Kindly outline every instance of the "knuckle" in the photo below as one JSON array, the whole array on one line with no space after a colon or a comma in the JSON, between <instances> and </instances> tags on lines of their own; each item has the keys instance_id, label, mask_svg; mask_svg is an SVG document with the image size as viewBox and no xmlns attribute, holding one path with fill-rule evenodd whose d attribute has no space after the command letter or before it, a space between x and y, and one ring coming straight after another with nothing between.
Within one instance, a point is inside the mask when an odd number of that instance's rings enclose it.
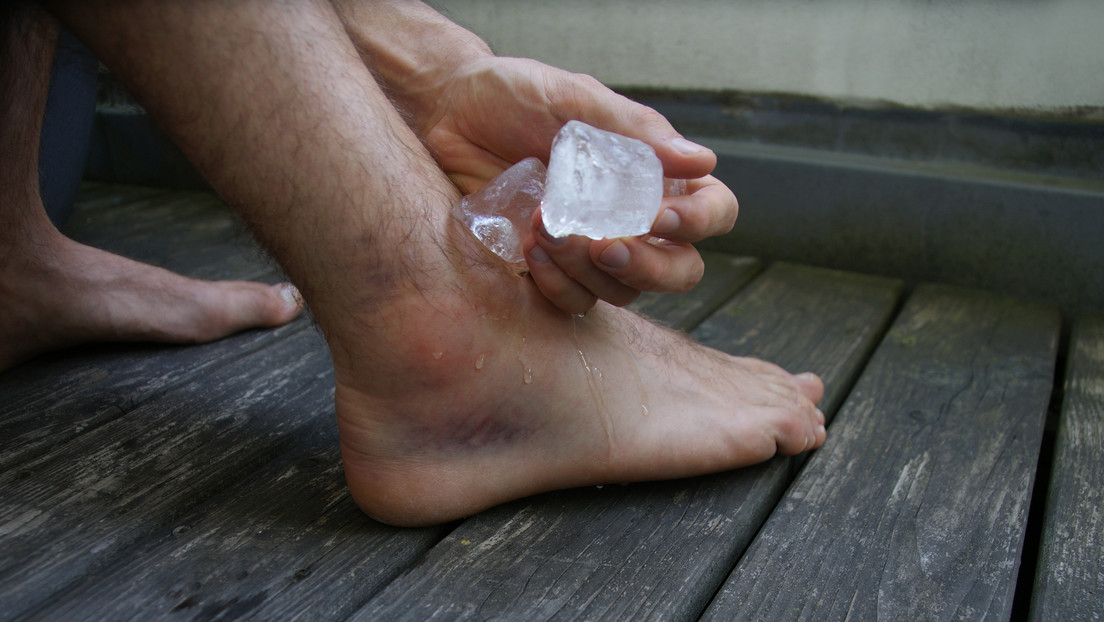
<instances>
[{"instance_id":1,"label":"knuckle","mask_svg":"<svg viewBox=\"0 0 1104 622\"><path fill-rule=\"evenodd\" d=\"M686 234L697 239L703 237L709 233L712 228L712 217L711 210L702 208L684 210L682 215L683 223L683 227Z\"/></svg>"},{"instance_id":2,"label":"knuckle","mask_svg":"<svg viewBox=\"0 0 1104 622\"><path fill-rule=\"evenodd\" d=\"M676 293L684 293L694 288L700 282L704 275L704 262L699 255L695 252L691 263L682 274L682 280L673 291Z\"/></svg>"},{"instance_id":3,"label":"knuckle","mask_svg":"<svg viewBox=\"0 0 1104 622\"><path fill-rule=\"evenodd\" d=\"M659 126L668 126L669 124L664 116L654 109L645 105L639 104L634 106L629 116L630 122L639 127L647 127L651 128Z\"/></svg>"}]
</instances>

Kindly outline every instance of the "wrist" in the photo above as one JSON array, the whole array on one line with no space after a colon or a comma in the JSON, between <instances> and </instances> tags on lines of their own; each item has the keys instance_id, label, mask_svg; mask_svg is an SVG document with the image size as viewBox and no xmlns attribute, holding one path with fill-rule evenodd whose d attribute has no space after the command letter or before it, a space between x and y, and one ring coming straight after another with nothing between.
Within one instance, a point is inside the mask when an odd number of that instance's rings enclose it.
<instances>
[{"instance_id":1,"label":"wrist","mask_svg":"<svg viewBox=\"0 0 1104 622\"><path fill-rule=\"evenodd\" d=\"M410 115L415 126L420 130L432 124L437 114L437 108L454 76L467 64L479 59L493 56L493 52L478 36L452 22L421 2L402 0L367 3L356 0L339 0L333 4L338 10L346 30L363 60L371 69L394 103Z\"/></svg>"}]
</instances>

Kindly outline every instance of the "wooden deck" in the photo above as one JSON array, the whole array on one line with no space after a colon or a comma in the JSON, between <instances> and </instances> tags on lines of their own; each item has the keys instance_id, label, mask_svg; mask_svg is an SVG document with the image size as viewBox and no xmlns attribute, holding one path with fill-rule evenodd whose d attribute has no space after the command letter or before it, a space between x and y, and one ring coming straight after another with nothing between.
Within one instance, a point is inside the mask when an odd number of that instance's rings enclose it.
<instances>
[{"instance_id":1,"label":"wooden deck","mask_svg":"<svg viewBox=\"0 0 1104 622\"><path fill-rule=\"evenodd\" d=\"M360 513L346 493L337 447L330 363L321 337L305 317L280 329L250 332L198 347L91 346L52 355L0 374L0 620L239 619L363 620L422 619L887 619L1099 619L1104 616L1104 318L1086 315L1075 322L1066 361L1059 312L1046 306L936 284L908 288L891 279L711 254L705 282L687 297L646 296L637 308L723 352L763 357L794 370L814 369L827 381L824 409L831 419L827 444L807 459L779 459L756 467L694 479L560 491L514 502L452 525L403 530L377 524ZM115 186L88 186L68 230L77 239L195 276L277 281L277 272L213 195Z\"/></svg>"}]
</instances>

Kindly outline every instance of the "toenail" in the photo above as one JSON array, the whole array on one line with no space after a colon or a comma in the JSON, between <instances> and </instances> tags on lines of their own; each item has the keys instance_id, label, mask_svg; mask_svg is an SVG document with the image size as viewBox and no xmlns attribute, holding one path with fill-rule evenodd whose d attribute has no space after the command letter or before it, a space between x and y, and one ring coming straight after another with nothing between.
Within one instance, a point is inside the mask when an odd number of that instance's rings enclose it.
<instances>
[{"instance_id":1,"label":"toenail","mask_svg":"<svg viewBox=\"0 0 1104 622\"><path fill-rule=\"evenodd\" d=\"M674 232L678 229L680 222L679 214L672 209L666 209L655 222L652 230L654 233L667 234Z\"/></svg>"},{"instance_id":2,"label":"toenail","mask_svg":"<svg viewBox=\"0 0 1104 622\"><path fill-rule=\"evenodd\" d=\"M282 299L290 306L297 308L303 307L303 300L301 294L295 286L289 283L287 283L282 285L279 293Z\"/></svg>"},{"instance_id":3,"label":"toenail","mask_svg":"<svg viewBox=\"0 0 1104 622\"><path fill-rule=\"evenodd\" d=\"M532 248L529 253L531 259L536 263L545 264L550 261L550 257L546 251L538 245Z\"/></svg>"},{"instance_id":4,"label":"toenail","mask_svg":"<svg viewBox=\"0 0 1104 622\"><path fill-rule=\"evenodd\" d=\"M624 268L629 263L630 257L630 252L627 246L624 242L617 240L603 251L599 258L601 262L608 267L616 269Z\"/></svg>"}]
</instances>

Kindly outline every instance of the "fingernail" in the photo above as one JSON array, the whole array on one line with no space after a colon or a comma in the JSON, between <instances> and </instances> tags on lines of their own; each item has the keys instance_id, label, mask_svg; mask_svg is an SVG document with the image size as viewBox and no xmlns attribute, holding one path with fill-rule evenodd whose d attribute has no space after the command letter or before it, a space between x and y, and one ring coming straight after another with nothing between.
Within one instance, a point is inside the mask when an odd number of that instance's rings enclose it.
<instances>
[{"instance_id":1,"label":"fingernail","mask_svg":"<svg viewBox=\"0 0 1104 622\"><path fill-rule=\"evenodd\" d=\"M817 379L816 373L808 372L805 372L798 374L798 377L808 380L812 381Z\"/></svg>"},{"instance_id":2,"label":"fingernail","mask_svg":"<svg viewBox=\"0 0 1104 622\"><path fill-rule=\"evenodd\" d=\"M618 269L624 268L629 262L630 258L630 252L627 246L621 241L617 240L605 249L600 255L599 260L605 265L611 268Z\"/></svg>"},{"instance_id":3,"label":"fingernail","mask_svg":"<svg viewBox=\"0 0 1104 622\"><path fill-rule=\"evenodd\" d=\"M675 232L678 228L680 224L680 218L677 212L672 209L666 209L655 222L652 229L653 233L665 234Z\"/></svg>"},{"instance_id":4,"label":"fingernail","mask_svg":"<svg viewBox=\"0 0 1104 622\"><path fill-rule=\"evenodd\" d=\"M550 257L546 251L538 245L532 248L529 252L530 259L531 259L537 263L544 264L548 263L550 261Z\"/></svg>"},{"instance_id":5,"label":"fingernail","mask_svg":"<svg viewBox=\"0 0 1104 622\"><path fill-rule=\"evenodd\" d=\"M540 228L540 232L543 238L547 241L554 246L561 246L567 242L567 236L560 238L553 237L544 227L543 224Z\"/></svg>"},{"instance_id":6,"label":"fingernail","mask_svg":"<svg viewBox=\"0 0 1104 622\"><path fill-rule=\"evenodd\" d=\"M289 283L281 284L279 294L287 305L297 308L301 308L303 305L303 300L300 292L295 286Z\"/></svg>"},{"instance_id":7,"label":"fingernail","mask_svg":"<svg viewBox=\"0 0 1104 622\"><path fill-rule=\"evenodd\" d=\"M671 146L681 153L688 155L694 155L705 152L711 151L710 149L681 137L677 137L670 141Z\"/></svg>"}]
</instances>

